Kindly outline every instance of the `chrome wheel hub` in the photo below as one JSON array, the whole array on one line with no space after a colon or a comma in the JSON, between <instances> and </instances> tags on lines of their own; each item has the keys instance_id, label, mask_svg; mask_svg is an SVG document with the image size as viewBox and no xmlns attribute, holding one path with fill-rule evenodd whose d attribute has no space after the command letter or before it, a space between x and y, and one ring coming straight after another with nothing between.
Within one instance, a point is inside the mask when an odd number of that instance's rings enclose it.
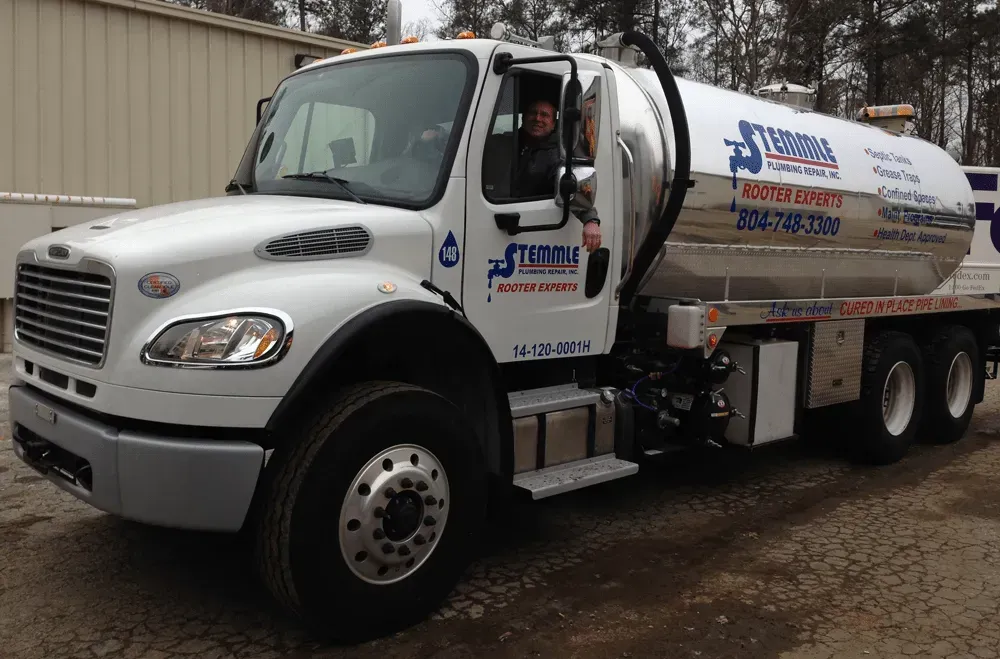
<instances>
[{"instance_id":1,"label":"chrome wheel hub","mask_svg":"<svg viewBox=\"0 0 1000 659\"><path fill-rule=\"evenodd\" d=\"M884 386L883 395L883 419L888 432L897 436L905 431L913 415L916 398L915 378L912 369L909 364L903 361L898 361L891 369Z\"/></svg>"},{"instance_id":2,"label":"chrome wheel hub","mask_svg":"<svg viewBox=\"0 0 1000 659\"><path fill-rule=\"evenodd\" d=\"M448 480L439 460L428 450L415 445L398 445L382 451L368 462L355 477L342 505L339 523L340 546L344 559L356 576L372 584L388 584L402 580L417 570L432 554L444 530L450 505Z\"/></svg>"}]
</instances>

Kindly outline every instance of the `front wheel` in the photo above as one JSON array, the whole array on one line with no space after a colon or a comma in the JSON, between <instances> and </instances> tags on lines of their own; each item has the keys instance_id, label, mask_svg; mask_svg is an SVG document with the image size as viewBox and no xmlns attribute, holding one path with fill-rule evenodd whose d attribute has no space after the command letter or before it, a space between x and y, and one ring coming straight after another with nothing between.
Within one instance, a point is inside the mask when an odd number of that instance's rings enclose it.
<instances>
[{"instance_id":1,"label":"front wheel","mask_svg":"<svg viewBox=\"0 0 1000 659\"><path fill-rule=\"evenodd\" d=\"M355 643L398 631L427 617L452 590L471 560L487 506L485 470L476 436L456 406L429 390L395 383L371 383L350 389L335 401L281 459L269 484L258 532L257 559L266 586L284 606L325 637Z\"/></svg>"}]
</instances>

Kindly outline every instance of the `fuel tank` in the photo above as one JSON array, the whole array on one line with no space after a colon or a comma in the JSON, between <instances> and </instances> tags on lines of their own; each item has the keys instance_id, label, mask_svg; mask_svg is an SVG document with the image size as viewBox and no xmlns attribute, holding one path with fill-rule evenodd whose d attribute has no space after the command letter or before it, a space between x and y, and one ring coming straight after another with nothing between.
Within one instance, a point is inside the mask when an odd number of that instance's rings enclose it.
<instances>
[{"instance_id":1,"label":"fuel tank","mask_svg":"<svg viewBox=\"0 0 1000 659\"><path fill-rule=\"evenodd\" d=\"M975 222L974 194L961 168L944 150L920 138L891 133L869 125L702 84L677 79L690 130L692 187L688 190L682 212L652 266L643 275L638 291L641 296L734 301L931 294L959 267L970 246ZM674 140L665 96L653 71L611 64L621 126L620 138L628 148L624 169L625 264L629 262L665 201L674 165Z\"/></svg>"}]
</instances>

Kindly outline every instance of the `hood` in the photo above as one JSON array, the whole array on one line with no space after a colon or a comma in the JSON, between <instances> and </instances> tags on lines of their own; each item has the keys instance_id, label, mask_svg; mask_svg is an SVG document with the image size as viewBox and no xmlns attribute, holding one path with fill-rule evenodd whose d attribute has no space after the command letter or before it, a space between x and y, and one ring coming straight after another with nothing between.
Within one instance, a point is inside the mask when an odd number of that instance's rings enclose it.
<instances>
[{"instance_id":1,"label":"hood","mask_svg":"<svg viewBox=\"0 0 1000 659\"><path fill-rule=\"evenodd\" d=\"M363 260L408 272L418 279L430 276L432 253L432 227L418 212L371 204L359 204L346 201L270 195L247 195L201 199L124 212L41 236L25 245L42 265L74 267L84 258L106 262L114 268L120 291L128 291L137 312L153 301L140 295L137 282L148 273L164 272L181 279L181 296L220 278L255 276L250 271L280 269L289 259L261 257L254 249L272 240L291 234L341 226L363 226L371 236L369 248L346 261ZM323 271L349 265L342 258L318 257L310 262ZM48 251L52 245L66 246L70 254L65 258L50 258Z\"/></svg>"},{"instance_id":2,"label":"hood","mask_svg":"<svg viewBox=\"0 0 1000 659\"><path fill-rule=\"evenodd\" d=\"M45 250L38 250L39 246L64 245L70 249L70 262L76 261L75 252L115 263L143 261L162 263L172 261L171 255L182 255L185 262L199 261L252 252L259 243L284 234L342 225L361 223L377 236L383 226L393 234L398 223L411 224L414 231L429 230L429 226L416 212L370 204L364 205L346 201L287 196L248 195L207 198L128 211L77 225L40 237L24 247L37 249L39 260L45 259Z\"/></svg>"}]
</instances>

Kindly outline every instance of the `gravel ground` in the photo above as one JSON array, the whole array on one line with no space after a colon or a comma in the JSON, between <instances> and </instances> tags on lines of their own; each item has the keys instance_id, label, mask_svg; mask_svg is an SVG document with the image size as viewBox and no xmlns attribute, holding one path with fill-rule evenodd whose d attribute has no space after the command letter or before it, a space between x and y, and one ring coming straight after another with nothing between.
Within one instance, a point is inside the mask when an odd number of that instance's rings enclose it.
<instances>
[{"instance_id":1,"label":"gravel ground","mask_svg":"<svg viewBox=\"0 0 1000 659\"><path fill-rule=\"evenodd\" d=\"M773 658L999 657L1000 649L1000 493L995 485L1000 466L1000 389L991 383L968 437L952 447L917 447L902 463L878 470L853 466L827 446L802 441L753 454L688 455L643 468L637 477L539 502L518 504L514 526L493 531L488 550L433 619L394 637L355 647L322 646L277 612L250 576L246 553L234 538L148 528L99 513L56 489L14 458L10 447L5 394L0 401L0 517L0 657L16 659L79 657L320 658L582 657ZM0 385L10 374L10 356L0 356Z\"/></svg>"}]
</instances>

